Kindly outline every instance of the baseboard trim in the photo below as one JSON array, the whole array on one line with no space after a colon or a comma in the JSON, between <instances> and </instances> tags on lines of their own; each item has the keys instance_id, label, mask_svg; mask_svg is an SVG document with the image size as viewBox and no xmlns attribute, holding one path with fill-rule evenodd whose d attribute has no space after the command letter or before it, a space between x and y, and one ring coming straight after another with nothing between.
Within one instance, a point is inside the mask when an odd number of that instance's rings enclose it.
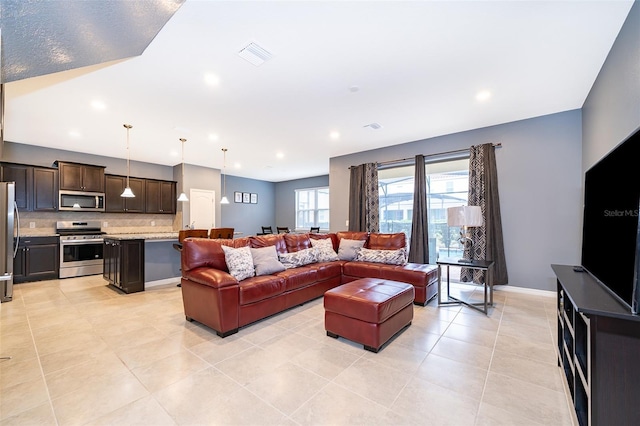
<instances>
[{"instance_id":1,"label":"baseboard trim","mask_svg":"<svg viewBox=\"0 0 640 426\"><path fill-rule=\"evenodd\" d=\"M170 278L158 280L153 281L145 282L145 289L152 287L160 286L165 285L172 284L176 285L180 283L181 277L172 277L174 278Z\"/></svg>"},{"instance_id":2,"label":"baseboard trim","mask_svg":"<svg viewBox=\"0 0 640 426\"><path fill-rule=\"evenodd\" d=\"M511 292L517 293L534 295L546 297L551 297L555 298L558 292L553 291L537 289L518 287L510 285L497 285L493 287L494 291L498 291Z\"/></svg>"}]
</instances>

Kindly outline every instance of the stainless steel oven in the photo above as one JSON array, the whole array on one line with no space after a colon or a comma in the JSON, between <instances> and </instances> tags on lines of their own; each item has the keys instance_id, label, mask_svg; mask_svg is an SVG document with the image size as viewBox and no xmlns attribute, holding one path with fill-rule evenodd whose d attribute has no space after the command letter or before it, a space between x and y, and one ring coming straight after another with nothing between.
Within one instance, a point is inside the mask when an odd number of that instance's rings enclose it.
<instances>
[{"instance_id":1,"label":"stainless steel oven","mask_svg":"<svg viewBox=\"0 0 640 426\"><path fill-rule=\"evenodd\" d=\"M103 232L101 232L100 221L63 221L57 223L57 231L60 236L60 268L59 277L64 278L98 274L102 274L103 270Z\"/></svg>"}]
</instances>

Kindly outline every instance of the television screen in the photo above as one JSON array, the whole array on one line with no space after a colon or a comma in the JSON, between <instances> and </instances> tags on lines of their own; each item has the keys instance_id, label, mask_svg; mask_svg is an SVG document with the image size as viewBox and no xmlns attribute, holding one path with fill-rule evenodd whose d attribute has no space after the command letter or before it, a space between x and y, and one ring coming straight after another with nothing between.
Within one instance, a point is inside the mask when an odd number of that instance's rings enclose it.
<instances>
[{"instance_id":1,"label":"television screen","mask_svg":"<svg viewBox=\"0 0 640 426\"><path fill-rule=\"evenodd\" d=\"M638 235L640 199L640 132L638 130L585 173L585 187L582 256L582 266L631 309L633 305L634 290L638 284Z\"/></svg>"}]
</instances>

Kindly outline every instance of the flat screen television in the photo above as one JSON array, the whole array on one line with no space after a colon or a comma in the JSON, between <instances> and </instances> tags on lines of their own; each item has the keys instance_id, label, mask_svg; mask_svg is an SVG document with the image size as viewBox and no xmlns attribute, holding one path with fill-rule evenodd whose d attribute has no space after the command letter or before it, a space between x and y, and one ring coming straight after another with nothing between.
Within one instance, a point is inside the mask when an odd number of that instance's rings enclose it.
<instances>
[{"instance_id":1,"label":"flat screen television","mask_svg":"<svg viewBox=\"0 0 640 426\"><path fill-rule=\"evenodd\" d=\"M636 131L585 173L584 213L582 251L582 266L591 274L634 314L638 314L640 306L640 221L639 217L640 201L640 129Z\"/></svg>"}]
</instances>

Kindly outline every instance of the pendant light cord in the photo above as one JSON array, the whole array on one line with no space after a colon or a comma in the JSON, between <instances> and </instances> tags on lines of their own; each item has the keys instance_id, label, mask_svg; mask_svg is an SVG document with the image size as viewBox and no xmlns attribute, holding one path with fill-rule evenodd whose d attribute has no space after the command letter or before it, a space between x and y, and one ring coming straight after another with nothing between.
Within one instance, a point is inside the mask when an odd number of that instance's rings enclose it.
<instances>
[{"instance_id":1,"label":"pendant light cord","mask_svg":"<svg viewBox=\"0 0 640 426\"><path fill-rule=\"evenodd\" d=\"M180 138L180 140L182 143L182 159L181 178L181 183L182 191L180 192L184 193L184 148L184 144L186 141L186 139L184 138Z\"/></svg>"},{"instance_id":2,"label":"pendant light cord","mask_svg":"<svg viewBox=\"0 0 640 426\"><path fill-rule=\"evenodd\" d=\"M223 196L226 197L226 156L227 148L222 148L223 154L223 171L224 175L223 186Z\"/></svg>"},{"instance_id":3,"label":"pendant light cord","mask_svg":"<svg viewBox=\"0 0 640 426\"><path fill-rule=\"evenodd\" d=\"M127 130L127 183L126 187L130 189L130 157L129 138L129 131L132 127L133 126L129 124L125 124L123 125Z\"/></svg>"}]
</instances>

